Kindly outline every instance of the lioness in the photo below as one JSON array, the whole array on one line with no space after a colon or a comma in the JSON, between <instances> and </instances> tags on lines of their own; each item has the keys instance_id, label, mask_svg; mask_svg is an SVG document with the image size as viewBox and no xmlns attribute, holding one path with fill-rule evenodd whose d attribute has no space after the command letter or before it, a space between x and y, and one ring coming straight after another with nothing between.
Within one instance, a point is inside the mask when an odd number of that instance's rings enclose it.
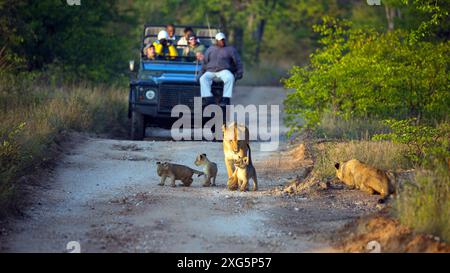
<instances>
[{"instance_id":1,"label":"lioness","mask_svg":"<svg viewBox=\"0 0 450 273\"><path fill-rule=\"evenodd\" d=\"M223 146L226 168L227 168L228 180L227 185L229 190L235 190L238 188L238 184L237 177L233 175L234 171L234 165L235 161L246 156L247 156L248 147L249 143L249 132L248 128L244 125L240 124L239 125L235 122L230 123L230 124L222 126L223 136Z\"/></svg>"},{"instance_id":2,"label":"lioness","mask_svg":"<svg viewBox=\"0 0 450 273\"><path fill-rule=\"evenodd\" d=\"M337 178L347 185L366 192L370 194L378 193L384 198L395 191L386 172L367 165L355 159L353 159L346 162L335 163L336 173Z\"/></svg>"}]
</instances>

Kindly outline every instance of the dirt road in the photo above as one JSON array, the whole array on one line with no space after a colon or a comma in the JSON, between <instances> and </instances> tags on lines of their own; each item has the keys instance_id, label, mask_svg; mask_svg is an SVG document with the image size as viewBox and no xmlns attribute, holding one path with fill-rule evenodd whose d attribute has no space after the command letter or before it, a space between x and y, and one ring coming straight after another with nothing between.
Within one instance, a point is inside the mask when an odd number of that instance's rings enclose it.
<instances>
[{"instance_id":1,"label":"dirt road","mask_svg":"<svg viewBox=\"0 0 450 273\"><path fill-rule=\"evenodd\" d=\"M276 167L285 152L263 152L254 148L252 154L259 174L260 188L259 192L231 192L226 189L226 173L223 159L222 144L218 142L190 142L154 141L150 140L139 142L104 139L76 136L72 141L73 147L66 152L58 162L54 172L34 187L30 206L24 211L24 216L11 219L7 228L2 227L1 252L66 252L67 242L78 241L82 252L306 252L335 251L330 246L330 235L349 220L375 210L376 197L367 196L356 191L333 189L308 196L287 197L274 194L272 189L286 182L296 174L292 172L281 172ZM218 187L201 187L202 178L195 178L191 187L158 186L159 179L155 169L157 161L172 161L194 167L195 154L204 152L219 165ZM256 99L279 104L285 95L274 88L242 88L238 89L235 103L251 100L257 104ZM274 165L266 164L273 159ZM258 143L252 143L252 147L256 147Z\"/></svg>"}]
</instances>

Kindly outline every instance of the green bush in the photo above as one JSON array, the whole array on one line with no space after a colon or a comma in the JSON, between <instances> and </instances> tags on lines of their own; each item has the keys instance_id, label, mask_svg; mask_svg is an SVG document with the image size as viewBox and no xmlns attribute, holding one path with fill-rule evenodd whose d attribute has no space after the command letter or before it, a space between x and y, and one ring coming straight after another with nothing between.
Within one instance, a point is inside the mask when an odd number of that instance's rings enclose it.
<instances>
[{"instance_id":1,"label":"green bush","mask_svg":"<svg viewBox=\"0 0 450 273\"><path fill-rule=\"evenodd\" d=\"M448 158L450 158L450 144L448 138L450 134L450 125L447 123L443 123L435 128L430 126L417 124L417 120L413 119L403 120L394 120L390 119L385 121L385 124L390 127L391 131L390 133L374 135L373 140L391 140L396 143L405 144L408 148L404 155L416 165L431 165L437 160L441 161L441 164L445 164Z\"/></svg>"},{"instance_id":2,"label":"green bush","mask_svg":"<svg viewBox=\"0 0 450 273\"><path fill-rule=\"evenodd\" d=\"M286 122L293 132L305 127L316 127L326 113L348 120L360 118L365 119L407 118L412 117L428 120L442 120L447 117L450 98L448 87L450 56L450 42L429 42L421 41L411 44L407 38L409 34L401 31L381 33L371 30L352 29L349 22L325 18L323 25L315 26L315 30L322 35L321 48L311 55L311 63L303 67L293 67L288 78L284 80L285 87L296 89L285 99L286 111Z\"/></svg>"}]
</instances>

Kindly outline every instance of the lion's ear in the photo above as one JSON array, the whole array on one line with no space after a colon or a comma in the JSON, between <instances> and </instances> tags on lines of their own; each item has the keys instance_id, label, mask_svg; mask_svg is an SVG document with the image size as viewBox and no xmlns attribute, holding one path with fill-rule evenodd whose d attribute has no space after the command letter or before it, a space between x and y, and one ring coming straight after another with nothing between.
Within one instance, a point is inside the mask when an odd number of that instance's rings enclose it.
<instances>
[{"instance_id":1,"label":"lion's ear","mask_svg":"<svg viewBox=\"0 0 450 273\"><path fill-rule=\"evenodd\" d=\"M335 163L335 165L334 165L336 169L339 169L340 165L340 163Z\"/></svg>"},{"instance_id":2,"label":"lion's ear","mask_svg":"<svg viewBox=\"0 0 450 273\"><path fill-rule=\"evenodd\" d=\"M204 158L206 157L206 154L204 153L200 155Z\"/></svg>"},{"instance_id":3,"label":"lion's ear","mask_svg":"<svg viewBox=\"0 0 450 273\"><path fill-rule=\"evenodd\" d=\"M226 128L226 124L223 124L222 127L222 131L225 132Z\"/></svg>"}]
</instances>

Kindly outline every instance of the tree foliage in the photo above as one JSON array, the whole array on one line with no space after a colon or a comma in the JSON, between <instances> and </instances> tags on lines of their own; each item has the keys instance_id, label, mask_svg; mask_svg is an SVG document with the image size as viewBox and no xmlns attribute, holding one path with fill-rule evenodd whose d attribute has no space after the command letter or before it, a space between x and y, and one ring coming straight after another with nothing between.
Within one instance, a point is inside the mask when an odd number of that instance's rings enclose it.
<instances>
[{"instance_id":1,"label":"tree foliage","mask_svg":"<svg viewBox=\"0 0 450 273\"><path fill-rule=\"evenodd\" d=\"M436 127L426 125L418 124L416 119L397 120L389 119L384 121L386 125L391 128L391 133L374 135L373 140L390 140L394 142L406 145L408 149L406 156L410 161L417 165L434 164L438 161L442 165L446 165L447 161L450 156L450 145L448 137L450 133L450 125L445 123L441 124Z\"/></svg>"},{"instance_id":2,"label":"tree foliage","mask_svg":"<svg viewBox=\"0 0 450 273\"><path fill-rule=\"evenodd\" d=\"M245 62L249 64L273 64L285 70L293 65L306 63L307 57L315 48L320 37L313 29L313 25L322 23L322 16L327 15L332 17L350 19L357 28L372 27L381 32L388 28L383 6L369 6L365 1L355 0L344 1L338 0L194 0L187 1L177 0L152 1L144 0L127 0L81 1L81 6L69 6L65 0L0 0L0 70L16 70L39 71L49 67L65 76L73 75L74 79L85 78L96 80L104 80L118 78L126 71L128 58L136 58L142 33L142 25L146 23L159 24L211 25L220 26L227 34L231 43L239 49ZM448 1L427 1L387 0L382 2L396 9L395 26L409 31L411 27L420 30L416 36L421 38L423 34L436 33L441 37L448 35Z\"/></svg>"},{"instance_id":3,"label":"tree foliage","mask_svg":"<svg viewBox=\"0 0 450 273\"><path fill-rule=\"evenodd\" d=\"M352 28L351 23L325 17L323 24L315 26L315 31L321 34L321 48L311 55L311 64L301 67L295 66L290 72L290 77L284 81L285 87L296 89L286 100L287 122L293 130L317 126L326 112L347 119L372 117L382 119L395 117L399 119L411 117L427 120L442 120L448 117L448 108L450 101L449 85L450 45L448 41L418 41L412 44L408 38L409 32L398 30L386 33L381 33L374 30Z\"/></svg>"},{"instance_id":4,"label":"tree foliage","mask_svg":"<svg viewBox=\"0 0 450 273\"><path fill-rule=\"evenodd\" d=\"M125 12L119 13L117 0L93 1L82 1L81 6L69 6L66 1L52 0L33 1L29 0L0 0L0 12L2 16L0 22L1 33L0 38L0 47L5 48L3 59L14 69L41 70L51 64L57 64L63 75L73 75L77 77L98 80L104 80L109 78L125 67L124 62L129 54L126 49L129 43L128 35L124 35L127 25L131 22Z\"/></svg>"}]
</instances>

